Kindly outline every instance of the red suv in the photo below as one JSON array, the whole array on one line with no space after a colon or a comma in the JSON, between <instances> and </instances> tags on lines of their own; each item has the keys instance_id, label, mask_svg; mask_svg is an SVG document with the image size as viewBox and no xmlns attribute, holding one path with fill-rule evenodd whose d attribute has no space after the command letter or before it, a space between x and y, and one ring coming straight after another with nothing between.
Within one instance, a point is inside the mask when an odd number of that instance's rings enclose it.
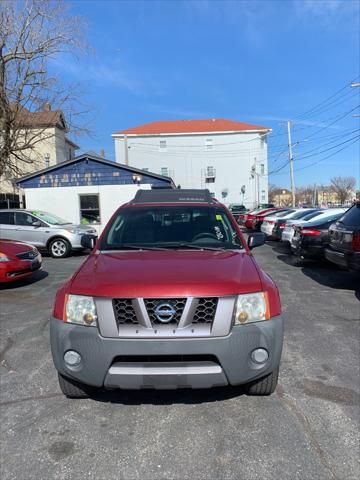
<instances>
[{"instance_id":1,"label":"red suv","mask_svg":"<svg viewBox=\"0 0 360 480\"><path fill-rule=\"evenodd\" d=\"M84 397L95 389L196 388L243 384L248 395L270 395L276 388L283 340L283 321L278 290L271 278L259 268L251 252L252 247L264 244L265 236L261 232L249 235L247 243L231 213L205 190L139 190L134 199L117 210L102 233L90 255L68 282L57 292L51 325L51 347L61 389L69 397Z\"/></svg>"}]
</instances>

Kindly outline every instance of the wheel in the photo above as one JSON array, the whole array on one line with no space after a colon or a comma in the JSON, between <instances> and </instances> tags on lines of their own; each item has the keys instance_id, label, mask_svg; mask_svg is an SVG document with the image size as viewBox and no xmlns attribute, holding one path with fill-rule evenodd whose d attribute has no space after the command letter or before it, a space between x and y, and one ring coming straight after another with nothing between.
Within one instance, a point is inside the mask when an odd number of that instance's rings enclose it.
<instances>
[{"instance_id":1,"label":"wheel","mask_svg":"<svg viewBox=\"0 0 360 480\"><path fill-rule=\"evenodd\" d=\"M59 385L62 392L66 397L71 398L88 398L90 393L95 390L94 388L84 385L71 379L64 376L59 373L58 376Z\"/></svg>"},{"instance_id":2,"label":"wheel","mask_svg":"<svg viewBox=\"0 0 360 480\"><path fill-rule=\"evenodd\" d=\"M68 256L71 250L71 247L68 241L62 238L55 238L50 242L49 246L49 250L51 254L52 257L57 258L64 258Z\"/></svg>"},{"instance_id":3,"label":"wheel","mask_svg":"<svg viewBox=\"0 0 360 480\"><path fill-rule=\"evenodd\" d=\"M249 383L245 386L245 390L247 395L254 395L263 396L272 394L275 390L277 385L278 379L279 368L278 368L266 376Z\"/></svg>"}]
</instances>

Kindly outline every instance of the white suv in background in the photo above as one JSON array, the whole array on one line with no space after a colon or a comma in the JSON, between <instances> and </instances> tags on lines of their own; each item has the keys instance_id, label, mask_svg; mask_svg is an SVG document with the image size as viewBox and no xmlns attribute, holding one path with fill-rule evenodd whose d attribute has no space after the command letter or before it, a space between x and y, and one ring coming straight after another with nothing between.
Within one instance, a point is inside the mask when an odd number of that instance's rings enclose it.
<instances>
[{"instance_id":1,"label":"white suv in background","mask_svg":"<svg viewBox=\"0 0 360 480\"><path fill-rule=\"evenodd\" d=\"M21 241L35 246L41 249L46 249L54 258L63 258L69 255L72 250L83 250L84 248L82 240L85 235L97 236L97 231L89 225L76 225L57 216L46 212L37 210L9 209L2 209L0 212L0 238L3 239Z\"/></svg>"}]
</instances>

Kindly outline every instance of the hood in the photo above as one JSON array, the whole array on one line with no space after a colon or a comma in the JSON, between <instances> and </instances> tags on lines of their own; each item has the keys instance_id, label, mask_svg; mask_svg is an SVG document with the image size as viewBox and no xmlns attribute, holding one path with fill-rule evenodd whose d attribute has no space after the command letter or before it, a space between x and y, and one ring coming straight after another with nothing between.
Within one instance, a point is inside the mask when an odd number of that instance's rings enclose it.
<instances>
[{"instance_id":1,"label":"hood","mask_svg":"<svg viewBox=\"0 0 360 480\"><path fill-rule=\"evenodd\" d=\"M222 251L217 252L209 251L175 251L132 251L96 254L90 255L78 272L71 284L70 293L97 296L127 298L142 297L149 298L154 297L221 296L260 291L262 287L259 275L252 256L246 252Z\"/></svg>"},{"instance_id":2,"label":"hood","mask_svg":"<svg viewBox=\"0 0 360 480\"><path fill-rule=\"evenodd\" d=\"M70 224L58 225L51 225L52 228L69 230L72 229L74 229L79 230L83 232L87 232L91 233L96 232L96 230L94 226L90 224L85 224L87 225L81 224L76 224L68 223Z\"/></svg>"},{"instance_id":3,"label":"hood","mask_svg":"<svg viewBox=\"0 0 360 480\"><path fill-rule=\"evenodd\" d=\"M33 246L22 242L20 242L9 240L0 240L0 251L6 255L16 255L16 254L25 252L33 250L34 248Z\"/></svg>"}]
</instances>

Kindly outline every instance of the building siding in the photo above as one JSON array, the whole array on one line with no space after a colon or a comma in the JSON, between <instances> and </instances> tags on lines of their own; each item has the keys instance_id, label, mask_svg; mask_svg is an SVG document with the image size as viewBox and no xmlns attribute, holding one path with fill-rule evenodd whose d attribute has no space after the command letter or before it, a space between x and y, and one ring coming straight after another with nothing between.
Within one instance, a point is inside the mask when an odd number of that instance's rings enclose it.
<instances>
[{"instance_id":1,"label":"building siding","mask_svg":"<svg viewBox=\"0 0 360 480\"><path fill-rule=\"evenodd\" d=\"M110 185L133 185L133 172L127 170L114 163L114 166L105 164L92 159L83 159L68 165L59 165L59 167L48 172L43 173L17 183L23 189L35 188L64 187ZM156 186L160 186L170 184L170 180L167 182L163 180L143 174L139 184L150 184Z\"/></svg>"}]
</instances>

